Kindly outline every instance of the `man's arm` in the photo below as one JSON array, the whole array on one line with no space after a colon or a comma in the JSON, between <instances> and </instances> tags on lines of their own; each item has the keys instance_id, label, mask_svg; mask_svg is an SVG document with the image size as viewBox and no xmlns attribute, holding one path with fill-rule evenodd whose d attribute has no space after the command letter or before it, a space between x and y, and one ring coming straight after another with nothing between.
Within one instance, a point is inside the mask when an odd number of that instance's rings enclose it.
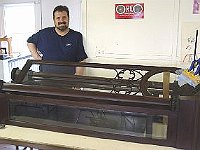
<instances>
[{"instance_id":1,"label":"man's arm","mask_svg":"<svg viewBox=\"0 0 200 150\"><path fill-rule=\"evenodd\" d=\"M39 54L35 45L36 44L31 43L27 43L28 48L32 56L35 60L42 60L42 58Z\"/></svg>"},{"instance_id":2,"label":"man's arm","mask_svg":"<svg viewBox=\"0 0 200 150\"><path fill-rule=\"evenodd\" d=\"M76 71L75 75L83 75L85 69L82 67L76 67Z\"/></svg>"},{"instance_id":3,"label":"man's arm","mask_svg":"<svg viewBox=\"0 0 200 150\"><path fill-rule=\"evenodd\" d=\"M85 68L83 67L76 67L76 71L75 75L83 75L85 70ZM80 62L85 62L85 60L84 60Z\"/></svg>"}]
</instances>

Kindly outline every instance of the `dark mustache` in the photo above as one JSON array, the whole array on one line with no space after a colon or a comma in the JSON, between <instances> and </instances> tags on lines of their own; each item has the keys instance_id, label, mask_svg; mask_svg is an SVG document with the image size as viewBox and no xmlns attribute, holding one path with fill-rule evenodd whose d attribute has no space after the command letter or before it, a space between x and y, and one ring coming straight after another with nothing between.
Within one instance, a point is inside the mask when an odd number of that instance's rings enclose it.
<instances>
[{"instance_id":1,"label":"dark mustache","mask_svg":"<svg viewBox=\"0 0 200 150\"><path fill-rule=\"evenodd\" d=\"M66 22L58 22L58 25L64 24L65 26Z\"/></svg>"}]
</instances>

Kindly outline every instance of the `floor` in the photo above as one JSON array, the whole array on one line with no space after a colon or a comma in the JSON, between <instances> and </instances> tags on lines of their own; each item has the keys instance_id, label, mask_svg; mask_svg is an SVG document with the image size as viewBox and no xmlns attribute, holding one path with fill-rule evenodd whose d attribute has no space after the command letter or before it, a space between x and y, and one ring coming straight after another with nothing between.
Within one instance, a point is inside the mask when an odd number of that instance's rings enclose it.
<instances>
[{"instance_id":1,"label":"floor","mask_svg":"<svg viewBox=\"0 0 200 150\"><path fill-rule=\"evenodd\" d=\"M18 149L16 149L16 146L12 145L4 144L0 144L0 150L38 150L39 149L36 149L32 148L34 149L27 148L20 146L19 145Z\"/></svg>"}]
</instances>

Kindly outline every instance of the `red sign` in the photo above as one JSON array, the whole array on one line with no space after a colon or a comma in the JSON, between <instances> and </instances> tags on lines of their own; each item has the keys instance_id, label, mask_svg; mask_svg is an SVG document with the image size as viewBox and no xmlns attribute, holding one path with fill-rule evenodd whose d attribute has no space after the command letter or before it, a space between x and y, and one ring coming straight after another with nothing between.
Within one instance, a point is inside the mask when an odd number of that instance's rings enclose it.
<instances>
[{"instance_id":1,"label":"red sign","mask_svg":"<svg viewBox=\"0 0 200 150\"><path fill-rule=\"evenodd\" d=\"M115 19L133 19L144 18L144 3L135 3L131 4L115 4Z\"/></svg>"}]
</instances>

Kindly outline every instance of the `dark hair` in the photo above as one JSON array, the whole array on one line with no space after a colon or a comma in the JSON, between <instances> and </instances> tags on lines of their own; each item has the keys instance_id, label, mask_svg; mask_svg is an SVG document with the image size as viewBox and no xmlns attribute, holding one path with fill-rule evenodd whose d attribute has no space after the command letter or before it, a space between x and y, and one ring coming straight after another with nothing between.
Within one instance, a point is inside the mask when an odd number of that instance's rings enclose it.
<instances>
[{"instance_id":1,"label":"dark hair","mask_svg":"<svg viewBox=\"0 0 200 150\"><path fill-rule=\"evenodd\" d=\"M55 16L55 12L57 11L62 12L63 11L67 12L68 18L69 16L69 10L67 6L58 5L60 6L56 6L53 11L53 19Z\"/></svg>"}]
</instances>

